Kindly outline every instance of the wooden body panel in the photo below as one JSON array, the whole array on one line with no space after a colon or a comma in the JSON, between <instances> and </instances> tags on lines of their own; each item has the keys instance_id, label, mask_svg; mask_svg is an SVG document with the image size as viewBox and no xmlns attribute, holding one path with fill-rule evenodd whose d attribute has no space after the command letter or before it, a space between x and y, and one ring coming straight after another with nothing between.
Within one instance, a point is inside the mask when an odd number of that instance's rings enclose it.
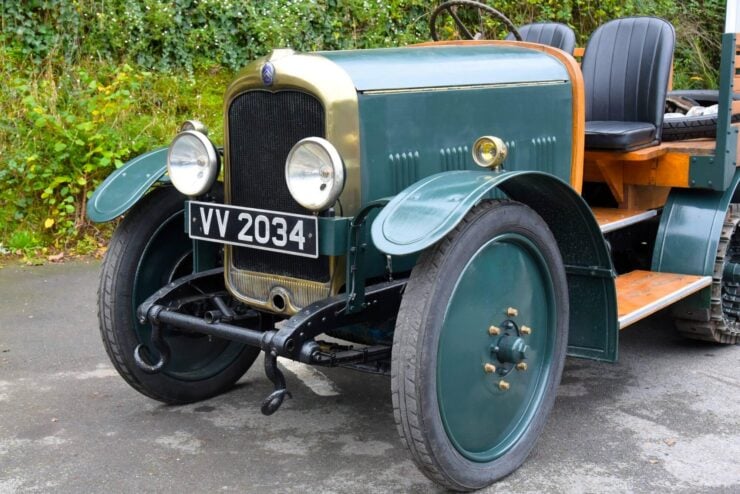
<instances>
[{"instance_id":1,"label":"wooden body panel","mask_svg":"<svg viewBox=\"0 0 740 494\"><path fill-rule=\"evenodd\" d=\"M586 150L585 154L584 173L584 182L602 182L607 184L617 202L624 208L647 208L660 207L666 200L668 191L672 187L686 188L690 186L690 169L692 157L714 156L716 144L715 139L699 139L686 141L667 142L656 146L633 151Z\"/></svg>"},{"instance_id":2,"label":"wooden body panel","mask_svg":"<svg viewBox=\"0 0 740 494\"><path fill-rule=\"evenodd\" d=\"M710 156L714 154L716 143L714 139L696 139L694 140L666 142L659 145L632 151L587 150L585 154L586 160L593 161L600 159L614 161L643 162L658 158L664 158L667 156L684 156L688 155L701 156Z\"/></svg>"},{"instance_id":3,"label":"wooden body panel","mask_svg":"<svg viewBox=\"0 0 740 494\"><path fill-rule=\"evenodd\" d=\"M607 182L619 203L621 195L618 191L625 185L642 185L672 187L689 187L689 169L692 156L713 156L716 144L714 140L705 139L699 140L671 142L652 147L630 152L616 152L600 150L587 150L585 154L584 181Z\"/></svg>"}]
</instances>

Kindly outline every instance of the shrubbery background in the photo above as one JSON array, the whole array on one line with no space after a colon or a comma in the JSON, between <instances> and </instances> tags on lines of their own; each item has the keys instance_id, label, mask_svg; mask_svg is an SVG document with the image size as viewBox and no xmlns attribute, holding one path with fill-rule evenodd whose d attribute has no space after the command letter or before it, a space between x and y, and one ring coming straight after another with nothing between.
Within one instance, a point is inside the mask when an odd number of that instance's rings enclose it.
<instances>
[{"instance_id":1,"label":"shrubbery background","mask_svg":"<svg viewBox=\"0 0 740 494\"><path fill-rule=\"evenodd\" d=\"M92 252L104 243L111 227L91 225L85 218L86 201L96 185L118 166L135 155L168 143L182 119L195 117L207 123L218 143L222 134L222 94L235 72L250 60L281 46L303 51L396 46L427 40L429 14L438 1L420 0L3 0L0 23L0 220L0 253L20 253L29 256L50 250L69 250L81 253ZM630 15L659 15L675 23L678 37L674 87L716 87L720 39L724 24L724 0L498 0L487 3L504 12L518 25L538 20L555 20L574 26L582 46L595 27L610 19Z\"/></svg>"}]
</instances>

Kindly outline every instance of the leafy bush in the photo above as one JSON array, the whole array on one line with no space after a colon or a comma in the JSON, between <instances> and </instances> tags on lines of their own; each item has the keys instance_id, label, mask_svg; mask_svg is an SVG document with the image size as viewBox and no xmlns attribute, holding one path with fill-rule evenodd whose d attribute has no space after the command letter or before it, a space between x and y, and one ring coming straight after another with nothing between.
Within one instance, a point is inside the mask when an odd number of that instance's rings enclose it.
<instances>
[{"instance_id":1,"label":"leafy bush","mask_svg":"<svg viewBox=\"0 0 740 494\"><path fill-rule=\"evenodd\" d=\"M0 98L0 150L0 253L19 246L24 251L44 245L61 249L94 250L94 242L104 242L108 227L96 227L85 220L86 202L95 186L117 166L137 154L167 143L183 118L198 118L211 127L214 140L220 143L222 130L222 94L235 70L274 48L287 46L306 51L405 45L429 39L428 16L438 1L407 0L105 0L3 0L0 21L0 76L4 82ZM677 29L675 87L716 87L724 1L718 0L498 0L490 3L510 16L516 25L543 19L563 22L575 27L582 45L596 26L615 17L639 14L660 15L672 21Z\"/></svg>"},{"instance_id":2,"label":"leafy bush","mask_svg":"<svg viewBox=\"0 0 740 494\"><path fill-rule=\"evenodd\" d=\"M135 63L148 69L192 70L215 65L236 69L273 48L288 46L304 51L403 45L428 39L428 16L436 3L425 0L261 0L111 0L104 2L93 0L5 0L3 4L3 32L9 47L16 56L41 61L52 57L74 62L89 56L109 61ZM630 15L659 15L672 21L678 28L678 57L681 76L698 77L705 83L716 83L719 41L719 29L723 25L724 0L498 0L490 3L511 17L516 25L538 20L549 20L567 23L575 28L582 44L597 26L610 19Z\"/></svg>"},{"instance_id":3,"label":"leafy bush","mask_svg":"<svg viewBox=\"0 0 740 494\"><path fill-rule=\"evenodd\" d=\"M51 64L42 72L17 72L19 67L6 61L0 74L6 82L0 109L12 124L0 128L0 147L4 150L0 175L0 239L10 236L19 228L37 232L44 240L58 248L69 248L98 230L85 219L87 200L98 183L125 161L136 155L168 142L184 118L199 118L214 128L214 139L221 139L220 109L222 104L221 93L231 75L220 72L206 74L206 91L199 86L200 75L184 81L179 76L163 74L154 77L152 73L135 69L128 65L71 65L59 74Z\"/></svg>"},{"instance_id":4,"label":"leafy bush","mask_svg":"<svg viewBox=\"0 0 740 494\"><path fill-rule=\"evenodd\" d=\"M4 31L16 55L42 61L53 55L71 62L88 55L116 61L126 60L151 69L187 69L215 65L238 69L248 61L267 52L274 47L289 46L304 50L359 48L406 44L427 36L424 19L430 8L430 2L419 0L393 0L386 2L363 0L286 1L282 0L265 0L257 2L246 0L115 0L104 2L89 0L4 0Z\"/></svg>"}]
</instances>

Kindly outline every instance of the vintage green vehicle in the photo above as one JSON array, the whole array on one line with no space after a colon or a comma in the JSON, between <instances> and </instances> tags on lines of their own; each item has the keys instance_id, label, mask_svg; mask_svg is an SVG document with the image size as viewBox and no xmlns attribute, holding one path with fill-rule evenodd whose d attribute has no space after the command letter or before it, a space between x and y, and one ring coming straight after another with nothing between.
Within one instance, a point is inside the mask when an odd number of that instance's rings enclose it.
<instances>
[{"instance_id":1,"label":"vintage green vehicle","mask_svg":"<svg viewBox=\"0 0 740 494\"><path fill-rule=\"evenodd\" d=\"M536 24L518 28L492 8L466 0L443 3L432 15L433 38L444 15L464 37L479 38L466 24L465 7L503 19L512 39L432 42L404 48L302 54L283 48L250 63L227 89L224 102L225 142L218 148L198 121L185 122L169 147L137 157L116 171L96 191L88 207L91 220L107 221L123 215L106 255L99 288L99 319L106 350L123 379L146 396L175 405L206 399L230 389L264 351L264 369L275 390L261 402L262 413L273 414L289 395L277 357L317 366L338 366L390 376L394 414L400 436L419 468L432 480L457 491L482 488L514 471L530 453L553 405L566 356L615 362L619 330L670 305L678 330L690 337L730 344L740 341L740 242L736 128L731 121L738 48L732 13L723 45L716 138L665 142L661 139L674 45L674 28L662 19L641 17L612 20L593 32L580 64L573 56L575 38L566 25Z\"/></svg>"}]
</instances>

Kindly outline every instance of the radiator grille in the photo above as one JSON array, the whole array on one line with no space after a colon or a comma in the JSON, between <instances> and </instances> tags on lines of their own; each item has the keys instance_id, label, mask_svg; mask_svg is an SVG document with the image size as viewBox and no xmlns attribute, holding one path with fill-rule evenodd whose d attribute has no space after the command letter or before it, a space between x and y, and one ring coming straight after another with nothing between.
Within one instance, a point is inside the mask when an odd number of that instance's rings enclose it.
<instances>
[{"instance_id":1,"label":"radiator grille","mask_svg":"<svg viewBox=\"0 0 740 494\"><path fill-rule=\"evenodd\" d=\"M302 214L311 213L294 201L285 183L284 168L287 155L294 144L303 138L312 136L325 137L325 119L324 110L320 102L312 96L298 91L287 91L271 92L256 90L240 94L230 104L228 116L230 198L233 205ZM253 249L233 247L233 264L237 269L322 282L329 282L329 257L313 259Z\"/></svg>"}]
</instances>

